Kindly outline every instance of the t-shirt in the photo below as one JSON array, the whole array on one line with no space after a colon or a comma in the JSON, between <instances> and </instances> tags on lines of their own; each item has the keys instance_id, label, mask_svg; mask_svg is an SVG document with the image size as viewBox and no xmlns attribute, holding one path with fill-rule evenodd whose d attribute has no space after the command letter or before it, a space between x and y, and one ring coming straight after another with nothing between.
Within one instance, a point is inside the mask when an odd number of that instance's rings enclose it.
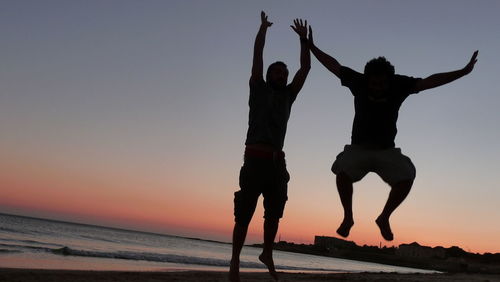
<instances>
[{"instance_id":1,"label":"t-shirt","mask_svg":"<svg viewBox=\"0 0 500 282\"><path fill-rule=\"evenodd\" d=\"M277 150L282 150L284 143L288 120L290 115L291 107L296 98L298 93L294 93L291 89L289 85L280 90L275 90L263 80L252 82L250 80L249 115L248 130L245 145L254 144L268 144L272 146Z\"/></svg>"},{"instance_id":2,"label":"t-shirt","mask_svg":"<svg viewBox=\"0 0 500 282\"><path fill-rule=\"evenodd\" d=\"M353 123L351 141L352 144L361 145L379 148L390 148L395 147L394 139L397 133L397 129L396 125L399 109L404 100L411 94L416 93L415 84L422 78L416 78L395 74L389 83L387 92L383 99L374 99L369 96L368 83L366 76L347 67L342 66L340 72L340 77L342 85L349 88L354 97L355 115Z\"/></svg>"}]
</instances>

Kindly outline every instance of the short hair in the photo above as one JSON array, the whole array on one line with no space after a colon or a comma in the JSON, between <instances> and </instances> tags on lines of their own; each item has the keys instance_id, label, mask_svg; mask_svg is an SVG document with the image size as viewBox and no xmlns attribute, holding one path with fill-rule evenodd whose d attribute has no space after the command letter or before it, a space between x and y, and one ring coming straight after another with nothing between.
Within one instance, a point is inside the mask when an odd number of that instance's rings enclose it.
<instances>
[{"instance_id":1,"label":"short hair","mask_svg":"<svg viewBox=\"0 0 500 282\"><path fill-rule=\"evenodd\" d=\"M368 76L385 74L391 76L395 74L395 68L385 57L381 56L380 57L370 60L365 66L364 70L364 74Z\"/></svg>"},{"instance_id":2,"label":"short hair","mask_svg":"<svg viewBox=\"0 0 500 282\"><path fill-rule=\"evenodd\" d=\"M287 68L287 66L284 62L280 61L277 61L273 63L269 65L269 66L267 70L266 77L266 81L268 81L269 77L270 71L273 67L280 66Z\"/></svg>"}]
</instances>

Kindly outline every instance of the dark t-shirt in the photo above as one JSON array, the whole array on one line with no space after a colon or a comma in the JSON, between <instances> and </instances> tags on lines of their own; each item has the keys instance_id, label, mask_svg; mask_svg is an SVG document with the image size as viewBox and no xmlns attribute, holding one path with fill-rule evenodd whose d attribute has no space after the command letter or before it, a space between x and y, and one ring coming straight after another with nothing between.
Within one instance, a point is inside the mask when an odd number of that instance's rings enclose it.
<instances>
[{"instance_id":1,"label":"dark t-shirt","mask_svg":"<svg viewBox=\"0 0 500 282\"><path fill-rule=\"evenodd\" d=\"M340 72L340 77L342 85L349 88L354 97L355 114L352 131L351 142L353 144L379 148L390 148L395 146L394 140L397 133L397 129L396 125L399 109L404 100L411 94L416 93L415 88L416 82L421 79L400 75L395 75L389 83L387 94L383 99L374 99L369 96L368 85L366 76L347 67L342 66Z\"/></svg>"},{"instance_id":2,"label":"dark t-shirt","mask_svg":"<svg viewBox=\"0 0 500 282\"><path fill-rule=\"evenodd\" d=\"M245 145L254 144L269 144L278 150L282 150L286 132L288 119L289 119L291 107L296 98L298 93L294 93L290 88L290 84L281 90L275 90L263 80L252 82L250 80L249 115L249 125Z\"/></svg>"}]
</instances>

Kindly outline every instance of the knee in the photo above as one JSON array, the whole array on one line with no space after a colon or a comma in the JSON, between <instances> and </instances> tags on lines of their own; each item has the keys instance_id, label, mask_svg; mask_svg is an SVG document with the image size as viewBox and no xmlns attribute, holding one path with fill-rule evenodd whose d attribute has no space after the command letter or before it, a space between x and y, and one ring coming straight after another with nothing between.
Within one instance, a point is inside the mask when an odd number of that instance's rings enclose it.
<instances>
[{"instance_id":1,"label":"knee","mask_svg":"<svg viewBox=\"0 0 500 282\"><path fill-rule=\"evenodd\" d=\"M234 218L235 224L241 227L242 228L248 228L249 225L253 216L253 212L248 210L240 209L242 208L236 208L235 206Z\"/></svg>"},{"instance_id":2,"label":"knee","mask_svg":"<svg viewBox=\"0 0 500 282\"><path fill-rule=\"evenodd\" d=\"M258 196L251 193L246 193L240 190L233 195L235 195L234 200L234 214L236 223L242 226L248 226L253 216L256 207Z\"/></svg>"},{"instance_id":3,"label":"knee","mask_svg":"<svg viewBox=\"0 0 500 282\"><path fill-rule=\"evenodd\" d=\"M337 174L336 181L337 185L340 189L344 187L348 186L350 187L353 183L353 181L349 175L348 176L345 172L341 172Z\"/></svg>"},{"instance_id":4,"label":"knee","mask_svg":"<svg viewBox=\"0 0 500 282\"><path fill-rule=\"evenodd\" d=\"M264 201L265 201L264 207L265 211L264 212L264 216L265 222L269 223L270 224L277 224L283 215L287 198L285 196L284 200L276 201L269 201L265 197Z\"/></svg>"},{"instance_id":5,"label":"knee","mask_svg":"<svg viewBox=\"0 0 500 282\"><path fill-rule=\"evenodd\" d=\"M410 180L406 180L400 181L390 186L394 189L396 189L404 191L410 191L412 187L413 183L413 179L408 179Z\"/></svg>"}]
</instances>

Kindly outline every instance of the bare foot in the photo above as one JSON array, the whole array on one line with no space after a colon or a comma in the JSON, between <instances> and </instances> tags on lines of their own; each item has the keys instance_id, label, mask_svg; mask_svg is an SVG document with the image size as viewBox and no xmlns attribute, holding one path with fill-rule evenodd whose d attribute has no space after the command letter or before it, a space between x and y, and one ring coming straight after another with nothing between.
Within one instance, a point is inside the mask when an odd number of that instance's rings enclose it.
<instances>
[{"instance_id":1,"label":"bare foot","mask_svg":"<svg viewBox=\"0 0 500 282\"><path fill-rule=\"evenodd\" d=\"M236 262L231 261L230 265L229 276L229 281L232 282L240 282L239 267L239 262L240 261Z\"/></svg>"},{"instance_id":2,"label":"bare foot","mask_svg":"<svg viewBox=\"0 0 500 282\"><path fill-rule=\"evenodd\" d=\"M387 219L385 219L380 216L376 219L376 224L377 224L381 232L383 238L388 241L392 241L393 239L393 234L390 227L389 220Z\"/></svg>"},{"instance_id":3,"label":"bare foot","mask_svg":"<svg viewBox=\"0 0 500 282\"><path fill-rule=\"evenodd\" d=\"M272 256L268 255L266 255L263 253L259 256L259 260L267 267L270 274L276 282L277 280L278 282L278 277L277 273L275 269L274 262Z\"/></svg>"},{"instance_id":4,"label":"bare foot","mask_svg":"<svg viewBox=\"0 0 500 282\"><path fill-rule=\"evenodd\" d=\"M343 221L337 230L336 232L343 237L348 237L351 228L354 224L354 222L352 218L348 219L346 218L345 217Z\"/></svg>"}]
</instances>

